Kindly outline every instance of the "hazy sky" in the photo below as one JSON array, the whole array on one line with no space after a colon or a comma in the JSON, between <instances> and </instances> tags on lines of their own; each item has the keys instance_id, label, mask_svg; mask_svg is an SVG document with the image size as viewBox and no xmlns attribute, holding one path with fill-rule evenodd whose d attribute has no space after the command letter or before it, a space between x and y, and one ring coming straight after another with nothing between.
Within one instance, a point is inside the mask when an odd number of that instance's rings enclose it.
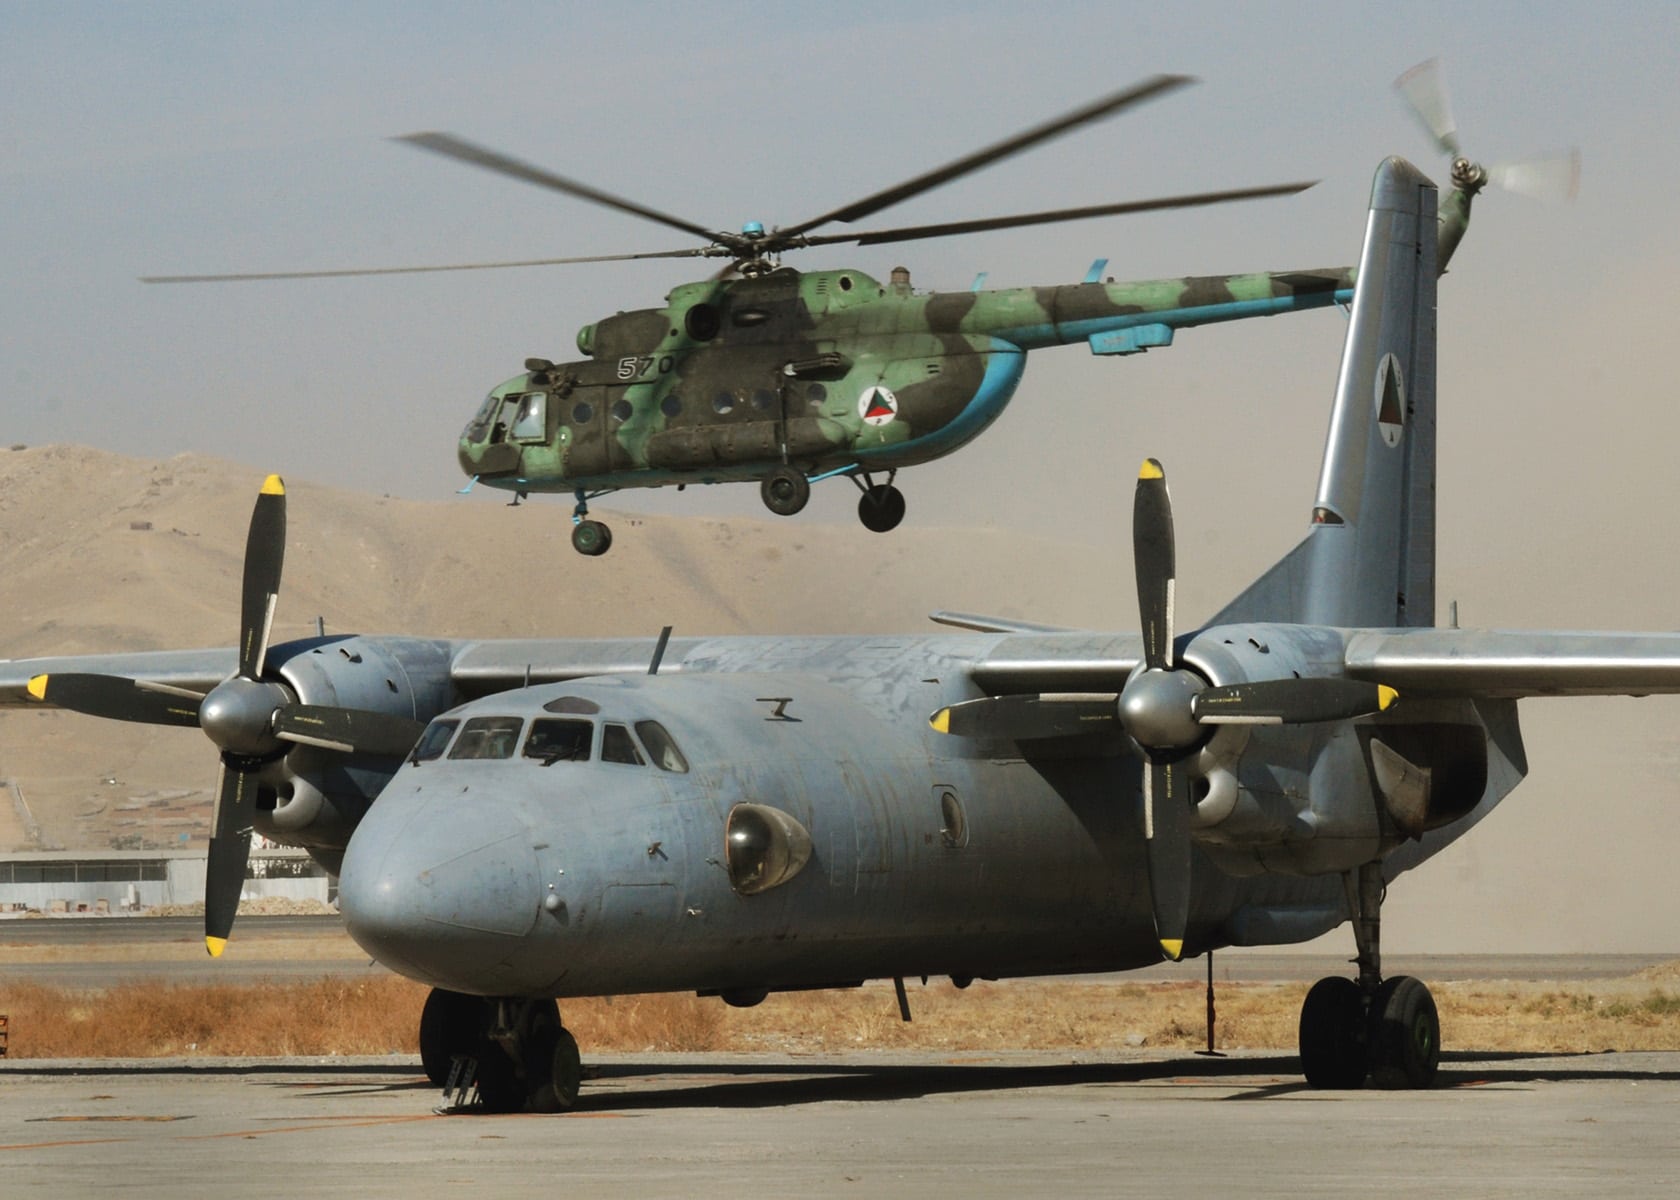
<instances>
[{"instance_id":1,"label":"hazy sky","mask_svg":"<svg viewBox=\"0 0 1680 1200\"><path fill-rule=\"evenodd\" d=\"M1371 176L1380 157L1398 152L1443 179L1446 167L1391 91L1394 76L1427 56L1442 56L1466 150L1489 161L1579 145L1585 167L1578 203L1556 207L1490 191L1441 291L1441 601L1460 599L1467 625L1680 628L1680 479L1672 349L1679 293L1680 4L1660 3L1186 3L705 5L0 3L0 414L0 443L79 442L153 458L194 450L333 485L443 500L460 484L453 441L482 396L534 354L564 360L580 325L620 309L648 307L699 269L669 262L373 279L182 287L143 287L140 275L421 264L674 248L681 234L443 160L386 139L413 130L446 129L711 227L804 220L1160 70L1199 75L1202 84L887 211L880 223L907 224L1305 178L1324 182L1297 198L859 250L805 250L791 264L885 272L902 261L924 289L1076 282L1099 256L1118 279L1341 265L1356 259ZM1181 333L1175 347L1128 359L1096 359L1077 346L1035 353L1008 413L968 450L901 476L912 522L994 526L1073 540L1124 560L1132 478L1146 453L1166 462L1179 523L1182 627L1193 623L1276 558L1304 530L1346 320L1335 311ZM1575 748L1611 755L1677 835L1671 723L1662 735ZM663 512L762 513L755 488L736 486L612 498ZM854 491L835 480L798 520L853 521ZM548 501L553 553L566 554L566 503ZM1572 760L1567 721L1542 716L1562 750ZM1124 588L1114 597L1115 628L1136 620ZM500 503L488 490L454 503Z\"/></svg>"}]
</instances>

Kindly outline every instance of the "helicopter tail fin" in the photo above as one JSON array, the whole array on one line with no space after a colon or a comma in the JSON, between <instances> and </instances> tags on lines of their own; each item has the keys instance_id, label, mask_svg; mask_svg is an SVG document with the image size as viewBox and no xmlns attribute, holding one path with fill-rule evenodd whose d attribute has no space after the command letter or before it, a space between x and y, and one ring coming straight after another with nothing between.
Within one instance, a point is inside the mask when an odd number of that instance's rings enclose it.
<instances>
[{"instance_id":1,"label":"helicopter tail fin","mask_svg":"<svg viewBox=\"0 0 1680 1200\"><path fill-rule=\"evenodd\" d=\"M1220 612L1210 624L1259 621L1353 627L1429 626L1435 623L1435 429L1437 195L1435 185L1404 159L1389 158L1376 173L1356 289L1309 533L1296 548Z\"/></svg>"}]
</instances>

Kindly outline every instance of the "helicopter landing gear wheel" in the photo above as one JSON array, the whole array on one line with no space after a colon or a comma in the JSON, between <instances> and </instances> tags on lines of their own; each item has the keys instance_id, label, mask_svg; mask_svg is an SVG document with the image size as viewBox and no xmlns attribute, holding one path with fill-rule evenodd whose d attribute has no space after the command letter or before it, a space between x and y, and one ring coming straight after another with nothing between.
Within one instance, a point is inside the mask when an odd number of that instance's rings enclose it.
<instances>
[{"instance_id":1,"label":"helicopter landing gear wheel","mask_svg":"<svg viewBox=\"0 0 1680 1200\"><path fill-rule=\"evenodd\" d=\"M802 510L808 502L811 490L809 481L802 473L784 464L775 468L761 483L761 497L765 505L771 512L781 516L791 516Z\"/></svg>"},{"instance_id":2,"label":"helicopter landing gear wheel","mask_svg":"<svg viewBox=\"0 0 1680 1200\"><path fill-rule=\"evenodd\" d=\"M586 518L574 525L571 538L574 549L582 555L593 557L605 554L612 544L612 536L609 527L601 522Z\"/></svg>"},{"instance_id":3,"label":"helicopter landing gear wheel","mask_svg":"<svg viewBox=\"0 0 1680 1200\"><path fill-rule=\"evenodd\" d=\"M906 504L902 492L890 484L868 486L860 498L858 506L858 515L862 524L871 531L879 533L891 531L900 524L905 514Z\"/></svg>"}]
</instances>

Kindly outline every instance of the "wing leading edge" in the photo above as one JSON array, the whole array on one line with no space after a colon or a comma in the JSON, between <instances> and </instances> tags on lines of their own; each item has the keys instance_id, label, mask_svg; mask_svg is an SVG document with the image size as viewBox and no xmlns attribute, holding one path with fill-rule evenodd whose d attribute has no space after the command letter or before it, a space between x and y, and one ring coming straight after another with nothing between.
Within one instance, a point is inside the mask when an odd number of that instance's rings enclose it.
<instances>
[{"instance_id":1,"label":"wing leading edge","mask_svg":"<svg viewBox=\"0 0 1680 1200\"><path fill-rule=\"evenodd\" d=\"M1345 658L1347 672L1354 677L1381 681L1398 689L1403 697L1412 693L1497 698L1553 696L1680 694L1680 633L1506 631L1427 628L1354 633L1348 640Z\"/></svg>"}]
</instances>

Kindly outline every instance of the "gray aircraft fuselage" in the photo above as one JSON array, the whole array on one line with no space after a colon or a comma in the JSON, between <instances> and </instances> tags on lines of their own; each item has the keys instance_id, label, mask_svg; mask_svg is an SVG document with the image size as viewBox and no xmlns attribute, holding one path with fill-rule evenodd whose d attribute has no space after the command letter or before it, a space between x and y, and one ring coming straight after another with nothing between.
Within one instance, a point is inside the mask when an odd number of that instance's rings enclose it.
<instances>
[{"instance_id":1,"label":"gray aircraft fuselage","mask_svg":"<svg viewBox=\"0 0 1680 1200\"><path fill-rule=\"evenodd\" d=\"M523 736L533 720L593 707L589 761L540 761L507 748L508 757L411 761L399 769L355 830L343 863L340 899L351 935L376 958L423 982L465 993L567 996L669 990L736 993L838 984L888 976L998 977L1131 968L1159 961L1141 833L1139 761L1113 736L1039 742L1035 749L943 735L928 727L930 713L974 696L973 669L1028 677L1035 643L1106 643L1093 660L1125 679L1108 637L933 636L700 642L664 674L582 679L496 694L451 710L442 720L517 719ZM1360 740L1350 726L1226 731L1203 751L1215 765L1201 813L1222 818L1203 837L1234 830L1243 849L1196 857L1189 942L1198 949L1251 941L1301 940L1332 928L1344 918L1338 875L1304 876L1328 855L1364 862L1385 841L1378 801L1320 805L1341 827L1314 821L1314 780L1364 778L1345 769ZM770 805L796 818L811 835L811 860L788 882L758 894L738 894L726 869L726 820L736 804ZM601 760L606 728L656 720L682 750L687 770ZM1213 679L1245 675L1232 647L1192 647ZM1291 654L1290 630L1268 630L1267 657Z\"/></svg>"}]
</instances>

